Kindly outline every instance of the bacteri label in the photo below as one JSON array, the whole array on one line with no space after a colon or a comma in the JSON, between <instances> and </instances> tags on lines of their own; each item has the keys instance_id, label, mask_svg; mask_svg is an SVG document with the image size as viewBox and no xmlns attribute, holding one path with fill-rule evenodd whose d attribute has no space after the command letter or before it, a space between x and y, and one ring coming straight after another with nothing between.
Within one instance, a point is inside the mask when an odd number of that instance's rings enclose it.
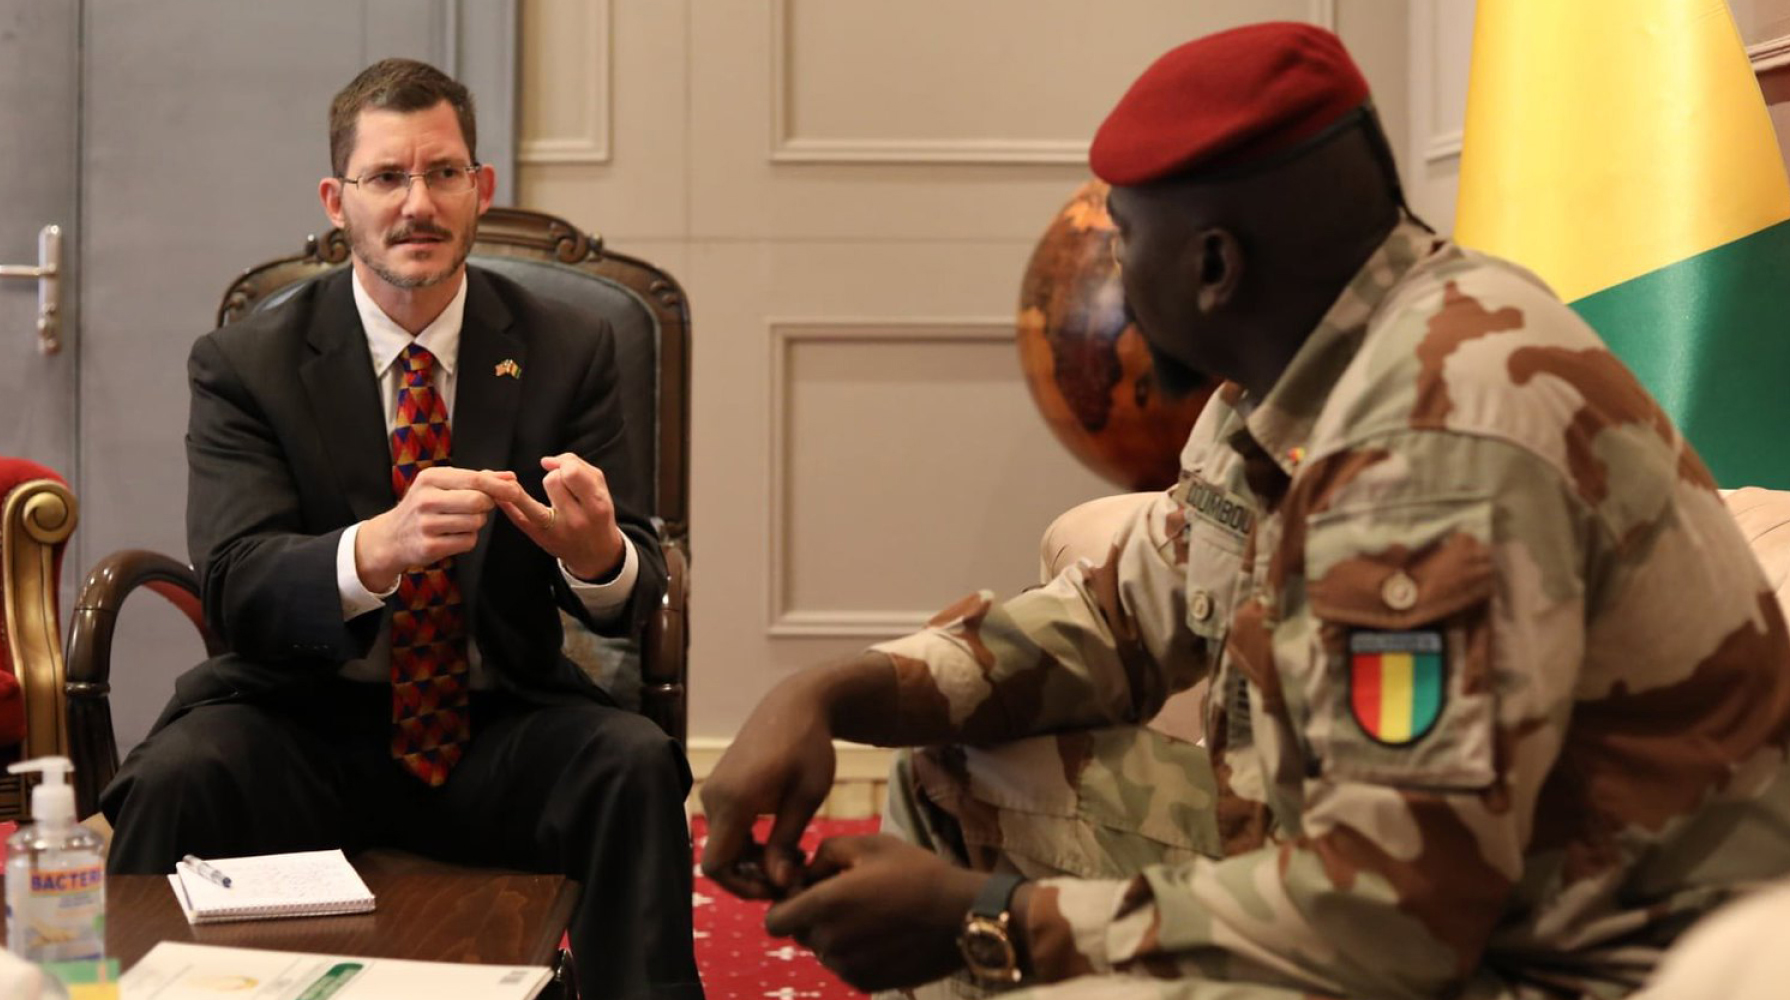
<instances>
[{"instance_id":1,"label":"bacteri label","mask_svg":"<svg viewBox=\"0 0 1790 1000\"><path fill-rule=\"evenodd\" d=\"M9 872L7 907L9 949L36 962L92 961L104 958L104 867L100 862L73 867L49 869L35 867Z\"/></svg>"}]
</instances>

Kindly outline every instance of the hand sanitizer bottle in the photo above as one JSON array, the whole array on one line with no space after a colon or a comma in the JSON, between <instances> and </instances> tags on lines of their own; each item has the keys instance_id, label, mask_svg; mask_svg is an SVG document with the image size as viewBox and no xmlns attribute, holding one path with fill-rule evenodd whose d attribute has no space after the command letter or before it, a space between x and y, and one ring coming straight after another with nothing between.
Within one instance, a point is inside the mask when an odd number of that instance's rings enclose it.
<instances>
[{"instance_id":1,"label":"hand sanitizer bottle","mask_svg":"<svg viewBox=\"0 0 1790 1000\"><path fill-rule=\"evenodd\" d=\"M9 773L41 772L43 781L32 790L31 805L32 823L19 829L7 842L5 889L9 950L34 963L103 960L105 898L103 844L96 834L75 822L73 790L67 783L74 766L67 758L51 756L9 765Z\"/></svg>"}]
</instances>

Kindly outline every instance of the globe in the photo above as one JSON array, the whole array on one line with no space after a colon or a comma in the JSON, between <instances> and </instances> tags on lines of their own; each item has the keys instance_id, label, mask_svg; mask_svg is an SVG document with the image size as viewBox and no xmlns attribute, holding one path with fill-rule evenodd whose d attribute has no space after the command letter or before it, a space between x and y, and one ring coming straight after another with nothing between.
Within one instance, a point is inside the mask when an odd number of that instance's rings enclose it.
<instances>
[{"instance_id":1,"label":"globe","mask_svg":"<svg viewBox=\"0 0 1790 1000\"><path fill-rule=\"evenodd\" d=\"M1128 321L1113 251L1117 233L1105 206L1109 186L1095 179L1082 185L1055 218L1033 251L1023 279L1017 319L1017 344L1028 387L1052 432L1077 459L1104 478L1128 490L1160 490L1176 482L1180 453L1194 422L1217 384L1214 380L1185 398L1169 398L1157 386L1148 349L1140 331Z\"/></svg>"}]
</instances>

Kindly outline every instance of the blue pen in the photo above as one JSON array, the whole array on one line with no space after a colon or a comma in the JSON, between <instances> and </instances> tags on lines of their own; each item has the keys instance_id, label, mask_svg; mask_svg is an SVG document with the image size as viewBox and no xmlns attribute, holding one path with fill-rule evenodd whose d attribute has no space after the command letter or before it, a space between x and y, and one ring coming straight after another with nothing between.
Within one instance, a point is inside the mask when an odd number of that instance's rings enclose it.
<instances>
[{"instance_id":1,"label":"blue pen","mask_svg":"<svg viewBox=\"0 0 1790 1000\"><path fill-rule=\"evenodd\" d=\"M187 854L182 859L193 871L205 879L225 888L231 887L232 883L231 878L209 863L191 854Z\"/></svg>"}]
</instances>

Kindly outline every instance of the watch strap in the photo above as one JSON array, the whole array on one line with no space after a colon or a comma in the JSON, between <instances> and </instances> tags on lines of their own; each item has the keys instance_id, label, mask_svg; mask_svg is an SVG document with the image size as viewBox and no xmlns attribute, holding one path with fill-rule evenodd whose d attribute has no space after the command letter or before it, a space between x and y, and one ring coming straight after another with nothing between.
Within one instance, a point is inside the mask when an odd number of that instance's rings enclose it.
<instances>
[{"instance_id":1,"label":"watch strap","mask_svg":"<svg viewBox=\"0 0 1790 1000\"><path fill-rule=\"evenodd\" d=\"M1008 911L1011 899L1018 886L1025 881L1024 876L1014 873L995 873L986 880L974 899L969 910L970 915L996 920Z\"/></svg>"}]
</instances>

